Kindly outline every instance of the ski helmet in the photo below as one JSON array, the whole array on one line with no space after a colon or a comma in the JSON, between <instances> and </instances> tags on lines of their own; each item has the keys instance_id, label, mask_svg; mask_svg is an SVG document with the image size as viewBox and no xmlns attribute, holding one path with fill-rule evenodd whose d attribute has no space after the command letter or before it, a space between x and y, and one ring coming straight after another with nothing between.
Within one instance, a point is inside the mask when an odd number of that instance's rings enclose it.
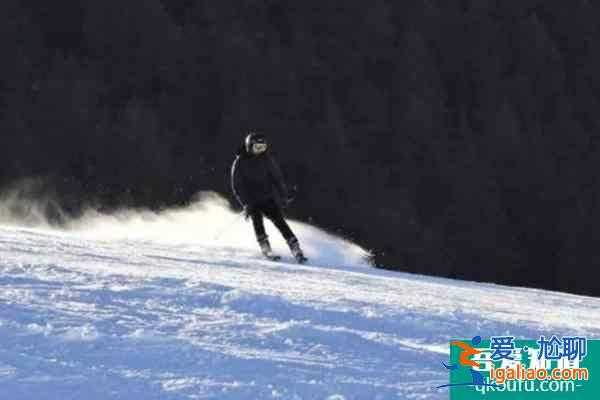
<instances>
[{"instance_id":1,"label":"ski helmet","mask_svg":"<svg viewBox=\"0 0 600 400\"><path fill-rule=\"evenodd\" d=\"M264 135L253 132L250 132L245 139L245 148L248 153L253 154L260 154L267 150L268 145L266 138Z\"/></svg>"}]
</instances>

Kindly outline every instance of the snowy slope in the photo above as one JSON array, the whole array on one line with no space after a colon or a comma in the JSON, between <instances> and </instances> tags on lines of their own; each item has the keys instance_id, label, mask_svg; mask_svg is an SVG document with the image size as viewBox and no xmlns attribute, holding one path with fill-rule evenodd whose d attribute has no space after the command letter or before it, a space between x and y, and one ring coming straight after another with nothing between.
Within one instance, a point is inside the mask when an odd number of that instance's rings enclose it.
<instances>
[{"instance_id":1,"label":"snowy slope","mask_svg":"<svg viewBox=\"0 0 600 400\"><path fill-rule=\"evenodd\" d=\"M446 399L447 391L433 388L449 380L440 362L447 359L449 338L510 334L529 339L544 334L583 334L600 337L600 300L558 293L456 281L375 270L363 264L364 250L305 225L293 224L312 259L311 265L299 266L286 257L280 264L258 258L249 225L241 220L219 238L213 236L235 218L222 201L213 198L184 209L157 214L128 212L112 219L92 213L62 232L42 228L0 227L0 399ZM276 240L279 252L286 251L281 240Z\"/></svg>"}]
</instances>

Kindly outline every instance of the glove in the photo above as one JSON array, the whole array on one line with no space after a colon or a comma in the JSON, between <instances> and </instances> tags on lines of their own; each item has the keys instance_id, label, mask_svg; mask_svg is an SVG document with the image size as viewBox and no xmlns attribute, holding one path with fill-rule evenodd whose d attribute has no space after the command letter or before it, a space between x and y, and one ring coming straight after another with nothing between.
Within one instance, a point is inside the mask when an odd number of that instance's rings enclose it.
<instances>
[{"instance_id":1,"label":"glove","mask_svg":"<svg viewBox=\"0 0 600 400\"><path fill-rule=\"evenodd\" d=\"M283 201L282 202L282 206L283 208L287 208L295 199L297 194L297 187L293 186L290 191L286 191L284 192L282 197Z\"/></svg>"},{"instance_id":2,"label":"glove","mask_svg":"<svg viewBox=\"0 0 600 400\"><path fill-rule=\"evenodd\" d=\"M254 213L254 209L251 207L246 205L247 206L244 206L243 214L244 212L244 217L246 221L251 218L253 213Z\"/></svg>"},{"instance_id":3,"label":"glove","mask_svg":"<svg viewBox=\"0 0 600 400\"><path fill-rule=\"evenodd\" d=\"M291 195L289 194L284 197L283 198L282 204L283 208L287 208L295 199L295 195Z\"/></svg>"}]
</instances>

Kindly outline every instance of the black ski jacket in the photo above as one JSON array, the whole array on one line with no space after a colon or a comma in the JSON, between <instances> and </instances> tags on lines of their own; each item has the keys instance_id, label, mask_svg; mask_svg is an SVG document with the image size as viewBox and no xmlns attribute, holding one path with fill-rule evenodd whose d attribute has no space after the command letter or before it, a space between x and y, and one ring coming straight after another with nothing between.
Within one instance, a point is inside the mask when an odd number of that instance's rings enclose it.
<instances>
[{"instance_id":1,"label":"black ski jacket","mask_svg":"<svg viewBox=\"0 0 600 400\"><path fill-rule=\"evenodd\" d=\"M288 192L287 187L280 169L278 165L268 152L258 155L253 155L248 153L245 148L241 148L238 152L232 166L231 173L231 183L233 192L240 204L244 207L253 207L274 200L278 206L282 206L284 201L288 199Z\"/></svg>"}]
</instances>

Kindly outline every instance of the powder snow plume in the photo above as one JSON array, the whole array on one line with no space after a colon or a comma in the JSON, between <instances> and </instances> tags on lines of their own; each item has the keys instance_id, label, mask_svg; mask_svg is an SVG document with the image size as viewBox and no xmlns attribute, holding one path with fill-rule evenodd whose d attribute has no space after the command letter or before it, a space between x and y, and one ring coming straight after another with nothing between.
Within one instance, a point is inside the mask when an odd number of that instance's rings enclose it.
<instances>
[{"instance_id":1,"label":"powder snow plume","mask_svg":"<svg viewBox=\"0 0 600 400\"><path fill-rule=\"evenodd\" d=\"M0 222L12 225L25 225L37 229L56 231L68 235L75 235L108 241L121 240L136 240L177 244L191 248L198 246L204 249L213 248L215 252L233 250L244 253L259 252L250 221L246 220L230 207L229 203L225 198L214 192L199 192L189 205L156 212L142 209L123 209L107 214L94 209L87 209L80 218L68 219L56 204L45 196L41 196L37 199L21 199L13 192L3 196L0 202ZM369 253L357 245L327 233L313 226L295 221L289 221L292 228L300 240L303 248L313 265L344 266L368 266ZM266 226L274 251L287 256L289 251L278 231L266 218ZM62 223L60 228L53 228L45 216L50 206L55 215L60 216ZM14 209L20 211L16 216Z\"/></svg>"}]
</instances>

